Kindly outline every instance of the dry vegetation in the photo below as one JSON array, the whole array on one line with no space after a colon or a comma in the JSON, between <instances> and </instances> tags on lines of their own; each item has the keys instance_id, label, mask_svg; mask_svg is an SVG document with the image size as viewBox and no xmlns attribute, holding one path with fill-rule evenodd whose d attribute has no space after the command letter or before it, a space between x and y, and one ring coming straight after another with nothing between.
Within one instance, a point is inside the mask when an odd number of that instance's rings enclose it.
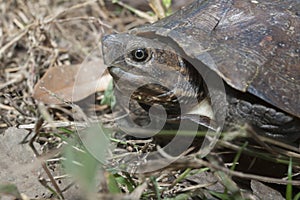
<instances>
[{"instance_id":1,"label":"dry vegetation","mask_svg":"<svg viewBox=\"0 0 300 200\"><path fill-rule=\"evenodd\" d=\"M93 50L101 45L101 37L105 34L125 31L135 26L143 24L154 18L141 12L139 17L127 9L113 4L109 1L81 1L61 0L53 1L47 0L25 1L21 0L9 1L0 0L0 135L11 126L28 130L31 134L26 133L20 142L40 145L37 152L31 151L39 158L39 162L33 163L34 167L42 166L43 174L30 174L32 179L40 179L43 190L38 194L31 194L26 188L21 191L23 200L28 197L40 199L45 198L85 199L91 193L90 198L105 199L157 199L161 198L194 199L203 199L207 198L218 199L256 199L262 195L268 195L272 198L279 197L279 193L259 182L270 183L275 183L275 188L287 197L298 194L300 184L299 175L300 152L297 148L274 141L265 141L264 145L255 142L248 144L243 138L232 143L228 138L219 142L215 151L203 161L196 153L189 154L178 160L170 166L152 173L138 174L119 171L114 166L121 164L125 160L131 159L129 153L148 152L156 148L155 144L152 139L138 140L126 137L118 132L113 131L110 136L112 141L119 145L112 154L120 156L111 156L110 163L100 166L91 157L79 155L79 160L92 167L84 168L80 170L70 167L73 173L83 174L80 178L83 183L73 182L62 168L68 168L68 163L62 164L62 157L71 159L74 154L62 154L63 148L67 143L71 144L70 138L76 138L75 127L67 123L74 121L74 106L67 103L59 105L50 105L41 103L33 98L34 87L49 68L80 64ZM108 105L100 105L100 101L106 96L101 90L96 96L97 115L110 126L111 122L110 109ZM97 176L95 181L96 189L85 188L95 185L83 184ZM148 11L149 7L143 4L132 6ZM163 160L148 162L148 167ZM22 165L16 165L11 167L18 171ZM73 144L77 149L83 147L79 144ZM83 187L85 193L81 193L78 187ZM295 181L288 184L288 178ZM288 174L288 165L292 170ZM11 193L15 189L10 189L7 193ZM293 186L293 192L288 188ZM2 186L0 194L4 192ZM239 156L242 151L244 156ZM67 78L68 74L61 78ZM18 188L23 187L16 184Z\"/></svg>"}]
</instances>

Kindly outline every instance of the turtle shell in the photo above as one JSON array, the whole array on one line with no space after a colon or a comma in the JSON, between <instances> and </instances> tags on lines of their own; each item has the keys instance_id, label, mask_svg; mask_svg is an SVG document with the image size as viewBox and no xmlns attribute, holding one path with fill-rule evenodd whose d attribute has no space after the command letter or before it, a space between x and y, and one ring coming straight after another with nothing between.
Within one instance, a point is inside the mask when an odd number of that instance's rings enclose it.
<instances>
[{"instance_id":1,"label":"turtle shell","mask_svg":"<svg viewBox=\"0 0 300 200\"><path fill-rule=\"evenodd\" d=\"M248 92L281 109L295 116L300 118L300 2L292 0L265 0L261 1L251 0L198 0L185 8L168 17L153 24L133 29L129 33L145 37L157 37L169 39L189 57L199 60L222 77L227 84L236 89L243 92Z\"/></svg>"}]
</instances>

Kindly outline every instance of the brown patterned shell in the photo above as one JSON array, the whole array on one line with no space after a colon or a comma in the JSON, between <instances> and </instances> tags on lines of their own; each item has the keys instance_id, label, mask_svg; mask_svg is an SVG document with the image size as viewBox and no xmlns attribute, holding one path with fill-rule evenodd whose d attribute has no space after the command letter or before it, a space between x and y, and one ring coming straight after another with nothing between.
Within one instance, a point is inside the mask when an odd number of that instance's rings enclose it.
<instances>
[{"instance_id":1,"label":"brown patterned shell","mask_svg":"<svg viewBox=\"0 0 300 200\"><path fill-rule=\"evenodd\" d=\"M171 16L150 25L134 29L129 33L144 36L154 34L173 41L182 49L187 56L198 59L211 69L218 73L228 84L234 88L244 92L248 92L295 116L300 117L300 0L236 0L199 0Z\"/></svg>"}]
</instances>

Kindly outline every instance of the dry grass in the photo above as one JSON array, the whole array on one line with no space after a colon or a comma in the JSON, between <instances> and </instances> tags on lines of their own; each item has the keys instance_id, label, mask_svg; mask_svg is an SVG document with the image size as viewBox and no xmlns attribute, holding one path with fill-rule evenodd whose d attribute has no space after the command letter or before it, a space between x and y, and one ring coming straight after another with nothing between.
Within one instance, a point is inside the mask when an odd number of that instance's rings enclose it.
<instances>
[{"instance_id":1,"label":"dry grass","mask_svg":"<svg viewBox=\"0 0 300 200\"><path fill-rule=\"evenodd\" d=\"M115 14L114 10L106 10L107 6L102 1L56 1L54 2L45 0L24 2L20 0L11 2L1 1L0 14L0 39L0 58L1 62L0 67L0 84L1 94L0 105L1 110L0 127L3 129L7 127L22 124L34 123L38 115L36 103L32 96L34 86L48 68L65 64L72 64L81 63L94 48L100 45L100 39L103 33L110 33L113 31L123 31L133 26L144 23L144 20L134 18L132 14L125 10ZM120 21L119 16L126 20ZM112 3L108 3L110 8Z\"/></svg>"}]
</instances>

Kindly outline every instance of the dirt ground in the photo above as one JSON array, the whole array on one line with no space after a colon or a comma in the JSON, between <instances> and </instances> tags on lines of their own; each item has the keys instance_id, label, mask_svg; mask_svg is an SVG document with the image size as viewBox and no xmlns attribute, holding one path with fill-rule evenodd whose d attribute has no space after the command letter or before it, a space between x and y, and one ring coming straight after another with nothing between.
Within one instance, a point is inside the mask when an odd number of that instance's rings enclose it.
<instances>
[{"instance_id":1,"label":"dirt ground","mask_svg":"<svg viewBox=\"0 0 300 200\"><path fill-rule=\"evenodd\" d=\"M101 39L103 35L127 31L133 27L156 21L157 13L153 12L147 1L124 1L114 4L108 0L79 1L61 0L54 1L46 0L27 1L23 0L6 1L0 0L0 161L0 199L177 199L284 199L290 196L299 197L300 185L299 172L300 154L297 148L269 142L274 151L282 153L274 155L255 143L243 148L246 141L242 138L235 143L228 139L221 142L207 159L201 159L191 150L170 166L153 172L138 173L118 167L125 163L137 164L131 154L142 152L146 154L159 147L154 139L148 138L141 140L126 136L123 132L114 127L111 113L110 78L105 70L101 52ZM86 128L86 122L96 122L99 118L108 130L109 139L114 145L114 149L109 152L110 158L107 163L98 162L106 149L112 149L110 145L104 142L106 138L85 136L98 129ZM76 104L70 104L71 98L77 98L73 90L76 75L80 73L90 72L77 84L79 97ZM191 1L174 1L168 12L173 12ZM94 146L102 150L100 158L88 154ZM82 114L81 110L88 111L91 97L94 111L92 115ZM98 74L103 76L101 84L96 87ZM149 164L151 165L162 164L162 159ZM82 139L78 140L77 132L80 132ZM90 142L90 148L85 145L86 141ZM295 181L288 184L287 179ZM85 89L79 88L81 84Z\"/></svg>"}]
</instances>

